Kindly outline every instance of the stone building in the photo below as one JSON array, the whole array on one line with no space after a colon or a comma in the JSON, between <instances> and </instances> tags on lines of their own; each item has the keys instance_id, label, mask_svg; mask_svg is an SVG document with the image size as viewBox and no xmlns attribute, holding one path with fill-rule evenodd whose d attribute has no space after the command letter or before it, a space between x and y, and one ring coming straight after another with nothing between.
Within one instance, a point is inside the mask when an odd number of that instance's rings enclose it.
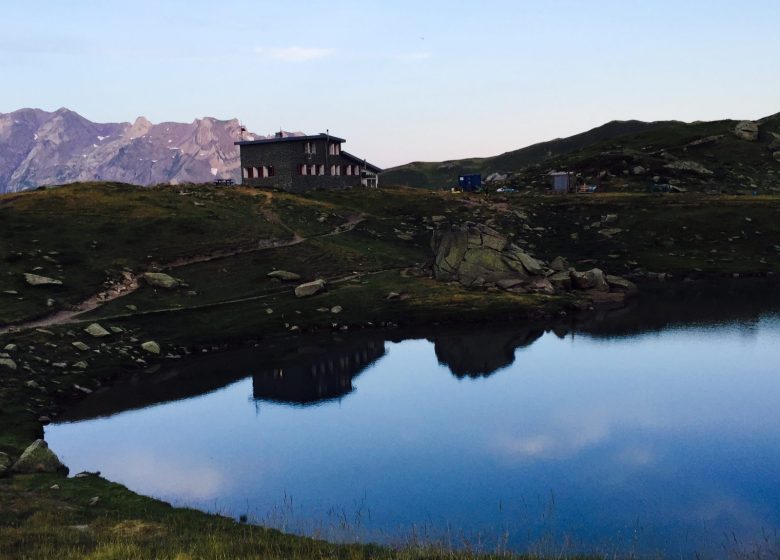
<instances>
[{"instance_id":1,"label":"stone building","mask_svg":"<svg viewBox=\"0 0 780 560\"><path fill-rule=\"evenodd\" d=\"M272 138L235 142L239 146L242 172L242 184L250 186L271 188L299 192L317 188L334 188L357 187L377 188L381 169L357 157L342 150L344 139L322 133L317 135L293 136L278 133Z\"/></svg>"}]
</instances>

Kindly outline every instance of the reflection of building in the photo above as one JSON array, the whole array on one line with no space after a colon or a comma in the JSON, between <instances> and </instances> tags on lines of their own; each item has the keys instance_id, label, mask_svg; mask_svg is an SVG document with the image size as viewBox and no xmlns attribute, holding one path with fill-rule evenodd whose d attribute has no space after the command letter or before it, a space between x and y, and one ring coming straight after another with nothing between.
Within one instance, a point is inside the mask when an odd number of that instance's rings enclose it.
<instances>
[{"instance_id":1,"label":"reflection of building","mask_svg":"<svg viewBox=\"0 0 780 560\"><path fill-rule=\"evenodd\" d=\"M453 375L460 378L468 376L473 377L488 376L496 371L513 363L516 349L521 347L528 346L542 336L544 331L533 329L497 331L489 331L482 333L476 333L445 334L429 339L434 343L436 356L441 364L448 366Z\"/></svg>"},{"instance_id":2,"label":"reflection of building","mask_svg":"<svg viewBox=\"0 0 780 560\"><path fill-rule=\"evenodd\" d=\"M312 404L339 398L353 391L352 380L367 367L385 354L384 342L380 340L374 340L321 348L311 348L287 360L276 364L253 375L253 395L255 399L302 405Z\"/></svg>"}]
</instances>

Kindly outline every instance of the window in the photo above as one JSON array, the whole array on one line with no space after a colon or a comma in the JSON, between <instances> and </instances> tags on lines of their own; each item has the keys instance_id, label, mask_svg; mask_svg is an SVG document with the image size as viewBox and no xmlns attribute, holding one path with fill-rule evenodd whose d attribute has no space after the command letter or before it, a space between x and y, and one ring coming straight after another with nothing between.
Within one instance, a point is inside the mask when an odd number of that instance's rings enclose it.
<instances>
[{"instance_id":1,"label":"window","mask_svg":"<svg viewBox=\"0 0 780 560\"><path fill-rule=\"evenodd\" d=\"M325 166L326 165L322 164L320 165L319 166L319 175L324 176L325 174Z\"/></svg>"},{"instance_id":2,"label":"window","mask_svg":"<svg viewBox=\"0 0 780 560\"><path fill-rule=\"evenodd\" d=\"M316 164L311 164L309 167L309 174L313 176L316 175L317 175L317 168Z\"/></svg>"},{"instance_id":3,"label":"window","mask_svg":"<svg viewBox=\"0 0 780 560\"><path fill-rule=\"evenodd\" d=\"M248 179L249 177L250 170L251 168L244 167L243 170L243 175L242 175L244 179Z\"/></svg>"},{"instance_id":4,"label":"window","mask_svg":"<svg viewBox=\"0 0 780 560\"><path fill-rule=\"evenodd\" d=\"M304 150L306 154L316 154L316 144L313 142L306 142L304 146Z\"/></svg>"},{"instance_id":5,"label":"window","mask_svg":"<svg viewBox=\"0 0 780 560\"><path fill-rule=\"evenodd\" d=\"M337 165L332 165L331 168L331 175L336 176L340 176L341 174L341 166Z\"/></svg>"},{"instance_id":6,"label":"window","mask_svg":"<svg viewBox=\"0 0 780 560\"><path fill-rule=\"evenodd\" d=\"M268 176L270 177L274 177L275 175L275 170L274 166L268 166Z\"/></svg>"},{"instance_id":7,"label":"window","mask_svg":"<svg viewBox=\"0 0 780 560\"><path fill-rule=\"evenodd\" d=\"M338 155L341 153L340 150L340 144L336 143L331 143L329 146L329 155Z\"/></svg>"},{"instance_id":8,"label":"window","mask_svg":"<svg viewBox=\"0 0 780 560\"><path fill-rule=\"evenodd\" d=\"M352 175L352 166L350 165L346 165L345 168L345 175L350 176Z\"/></svg>"},{"instance_id":9,"label":"window","mask_svg":"<svg viewBox=\"0 0 780 560\"><path fill-rule=\"evenodd\" d=\"M299 164L298 171L299 175L307 175L307 167L305 164L301 164L300 166Z\"/></svg>"}]
</instances>

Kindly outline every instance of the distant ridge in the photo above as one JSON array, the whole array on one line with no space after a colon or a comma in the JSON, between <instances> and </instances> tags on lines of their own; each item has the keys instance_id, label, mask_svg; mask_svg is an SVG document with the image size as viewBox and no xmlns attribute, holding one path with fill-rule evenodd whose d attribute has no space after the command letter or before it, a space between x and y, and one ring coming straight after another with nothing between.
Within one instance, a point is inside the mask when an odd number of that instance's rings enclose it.
<instances>
[{"instance_id":1,"label":"distant ridge","mask_svg":"<svg viewBox=\"0 0 780 560\"><path fill-rule=\"evenodd\" d=\"M465 173L481 173L484 179L492 174L500 175L499 183L507 184L517 189L544 189L550 184L546 174L553 170L574 172L581 183L613 190L653 190L652 184L673 184L681 188L711 192L780 192L780 113L755 121L727 120L689 123L674 121L643 122L635 120L610 122L581 134L540 143L492 157L435 162L416 162L390 169L383 174L383 183L423 188L448 188L457 184L458 176Z\"/></svg>"},{"instance_id":2,"label":"distant ridge","mask_svg":"<svg viewBox=\"0 0 780 560\"><path fill-rule=\"evenodd\" d=\"M132 123L95 123L64 107L52 112L26 108L5 114L0 113L0 192L14 192L41 186L77 181L100 180L119 181L142 185L165 183L205 182L218 178L239 178L239 154L233 143L240 135L240 124L237 119L223 120L207 117L188 123L167 122L155 124L140 116ZM253 134L245 133L245 138L256 138Z\"/></svg>"}]
</instances>

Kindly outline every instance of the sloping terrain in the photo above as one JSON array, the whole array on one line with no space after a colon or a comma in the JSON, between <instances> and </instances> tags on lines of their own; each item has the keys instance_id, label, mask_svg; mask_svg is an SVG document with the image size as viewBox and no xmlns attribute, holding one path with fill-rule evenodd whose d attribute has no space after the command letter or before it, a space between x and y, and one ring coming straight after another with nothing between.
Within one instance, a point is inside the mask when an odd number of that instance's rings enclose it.
<instances>
[{"instance_id":1,"label":"sloping terrain","mask_svg":"<svg viewBox=\"0 0 780 560\"><path fill-rule=\"evenodd\" d=\"M637 121L613 122L579 135L538 144L491 158L459 160L439 163L414 163L388 170L383 176L383 183L428 188L448 188L457 185L457 176L464 173L481 173L484 178L493 173L507 174L506 180L501 183L517 188L543 190L549 186L548 173L552 171L573 171L582 184L594 185L604 190L648 190L655 184L673 184L688 190L724 192L773 192L780 189L780 155L776 155L780 150L780 113L748 125L743 131L744 124L731 120L689 123L670 121L645 123Z\"/></svg>"}]
</instances>

